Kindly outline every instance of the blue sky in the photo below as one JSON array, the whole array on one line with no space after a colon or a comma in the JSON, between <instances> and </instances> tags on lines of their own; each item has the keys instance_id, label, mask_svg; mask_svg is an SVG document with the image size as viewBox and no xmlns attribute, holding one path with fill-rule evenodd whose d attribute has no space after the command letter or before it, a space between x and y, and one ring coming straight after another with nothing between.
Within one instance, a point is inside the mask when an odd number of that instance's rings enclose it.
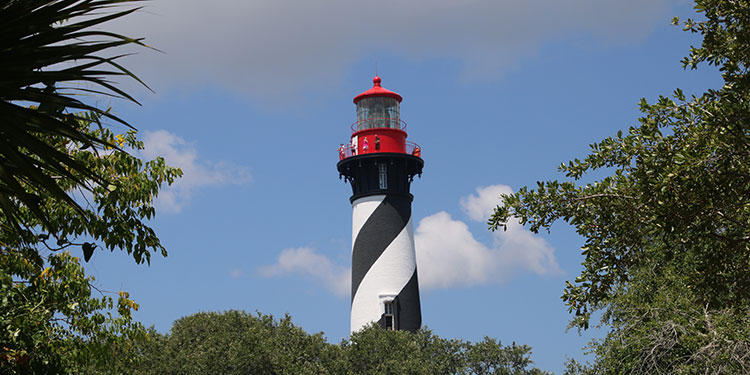
<instances>
[{"instance_id":1,"label":"blue sky","mask_svg":"<svg viewBox=\"0 0 750 375\"><path fill-rule=\"evenodd\" d=\"M516 225L504 233L490 233L485 223L500 194L543 180L564 177L556 172L559 163L585 156L589 144L637 123L639 98L652 100L679 87L689 94L720 85L719 75L709 69L683 72L679 61L699 39L668 24L673 15L691 16L691 4L684 0L603 1L599 0L409 1L354 2L350 1L213 1L164 0L147 3L144 10L112 26L128 35L145 37L148 43L166 53L142 50L126 63L154 89L155 94L125 82L144 105L104 102L137 127L147 146L143 157L162 156L185 171L185 177L160 195L153 225L170 254L167 258L154 256L150 267L134 265L126 254L97 252L87 268L104 290L127 290L142 307L135 317L165 333L175 319L200 311L239 309L281 315L287 313L308 332L323 331L331 343L349 335L348 275L351 246L351 189L337 177L337 146L348 141L355 113L352 97L371 87L376 64L383 86L404 96L400 114L408 125L409 139L423 147L424 175L413 183L413 209L424 324L443 337L481 340L485 335L534 347L533 361L541 368L561 373L565 356L583 358L581 347L598 332L565 332L569 316L560 299L565 280L573 280L580 270L582 240L564 223L555 225L551 234L534 235Z\"/></svg>"}]
</instances>

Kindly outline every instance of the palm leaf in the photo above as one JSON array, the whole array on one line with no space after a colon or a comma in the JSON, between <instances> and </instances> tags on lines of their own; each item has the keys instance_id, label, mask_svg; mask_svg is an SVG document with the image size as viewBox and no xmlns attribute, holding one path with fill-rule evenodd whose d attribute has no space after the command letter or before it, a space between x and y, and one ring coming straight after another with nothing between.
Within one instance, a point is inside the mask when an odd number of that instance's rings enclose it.
<instances>
[{"instance_id":1,"label":"palm leaf","mask_svg":"<svg viewBox=\"0 0 750 375\"><path fill-rule=\"evenodd\" d=\"M138 103L131 95L117 87L110 79L123 76L131 78L147 87L137 76L117 62L124 54L106 55L119 47L132 44L147 47L142 40L91 28L128 15L141 8L135 7L121 8L126 3L135 3L139 0L0 0L0 209L10 225L20 231L20 207L25 206L46 230L55 232L46 219L39 197L49 196L76 209L85 217L83 209L57 181L63 177L77 188L90 189L90 184L107 184L106 178L77 161L50 139L69 140L82 147L100 149L117 146L87 131L92 117L100 127L99 118L105 118L130 128L131 124L107 111L83 100L92 93ZM79 112L89 112L94 116L81 116Z\"/></svg>"}]
</instances>

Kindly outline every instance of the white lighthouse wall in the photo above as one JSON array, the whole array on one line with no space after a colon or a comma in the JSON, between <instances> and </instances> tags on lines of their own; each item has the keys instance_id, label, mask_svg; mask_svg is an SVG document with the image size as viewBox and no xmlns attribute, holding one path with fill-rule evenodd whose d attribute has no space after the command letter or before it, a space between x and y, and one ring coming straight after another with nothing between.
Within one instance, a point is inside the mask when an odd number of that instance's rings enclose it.
<instances>
[{"instance_id":1,"label":"white lighthouse wall","mask_svg":"<svg viewBox=\"0 0 750 375\"><path fill-rule=\"evenodd\" d=\"M375 210L382 202L386 196L384 195L375 195L358 199L352 203L353 207L353 220L352 243L352 251L357 236L362 227Z\"/></svg>"},{"instance_id":2,"label":"white lighthouse wall","mask_svg":"<svg viewBox=\"0 0 750 375\"><path fill-rule=\"evenodd\" d=\"M410 216L408 222L399 234L388 246L372 265L363 278L352 300L351 323L351 331L355 332L372 322L377 322L381 317L382 311L383 296L395 296L403 289L415 273L416 263L413 234L413 224ZM383 201L384 196L362 198L354 202L353 238L355 239L361 228L375 209Z\"/></svg>"}]
</instances>

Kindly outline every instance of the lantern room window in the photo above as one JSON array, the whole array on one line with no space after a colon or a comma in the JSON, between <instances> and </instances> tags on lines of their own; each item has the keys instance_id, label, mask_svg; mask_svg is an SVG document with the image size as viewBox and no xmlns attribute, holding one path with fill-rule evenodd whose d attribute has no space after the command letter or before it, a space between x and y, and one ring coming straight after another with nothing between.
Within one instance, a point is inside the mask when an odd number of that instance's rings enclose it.
<instances>
[{"instance_id":1,"label":"lantern room window","mask_svg":"<svg viewBox=\"0 0 750 375\"><path fill-rule=\"evenodd\" d=\"M361 130L373 128L393 128L400 129L400 124L399 103L396 99L388 97L370 97L361 99L357 103L357 130Z\"/></svg>"}]
</instances>

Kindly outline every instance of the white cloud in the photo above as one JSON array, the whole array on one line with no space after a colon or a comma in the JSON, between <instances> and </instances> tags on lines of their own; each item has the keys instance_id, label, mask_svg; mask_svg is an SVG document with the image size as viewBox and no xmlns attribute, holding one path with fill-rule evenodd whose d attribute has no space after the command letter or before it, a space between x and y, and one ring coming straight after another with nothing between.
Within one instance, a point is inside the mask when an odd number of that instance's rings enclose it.
<instances>
[{"instance_id":1,"label":"white cloud","mask_svg":"<svg viewBox=\"0 0 750 375\"><path fill-rule=\"evenodd\" d=\"M452 218L447 212L442 211L421 219L415 231L415 241L420 287L425 290L508 282L520 274L530 272L539 275L558 275L564 273L559 267L552 247L543 239L526 230L516 221L509 222L507 231L493 232L493 242L490 246L477 240L466 223ZM324 284L329 289L340 296L348 295L350 286L350 271L348 267L333 263L329 258L308 248L285 249L279 256L277 264L261 268L261 275L268 277L290 274L302 274ZM512 193L512 189L504 184L476 188L477 193L459 200L464 211L473 221L485 222L499 202L501 194Z\"/></svg>"},{"instance_id":2,"label":"white cloud","mask_svg":"<svg viewBox=\"0 0 750 375\"><path fill-rule=\"evenodd\" d=\"M269 266L261 267L258 272L265 277L271 277L289 274L300 274L319 282L340 297L346 296L350 293L351 277L350 268L335 264L324 255L317 253L311 248L302 247L295 249L284 249L279 256L276 264Z\"/></svg>"},{"instance_id":3,"label":"white cloud","mask_svg":"<svg viewBox=\"0 0 750 375\"><path fill-rule=\"evenodd\" d=\"M489 246L476 240L465 223L454 219L447 212L440 212L421 220L415 232L415 241L419 271L420 285L425 289L432 289L493 283L504 283L521 273L532 272L541 275L554 275L563 273L559 267L552 247L543 239L526 230L515 220L508 222L508 231L498 231L493 233L493 244ZM476 188L477 194L461 198L461 205L464 211L472 220L485 223L500 201L500 195L513 192L510 187L503 185Z\"/></svg>"},{"instance_id":4,"label":"white cloud","mask_svg":"<svg viewBox=\"0 0 750 375\"><path fill-rule=\"evenodd\" d=\"M500 195L507 194L512 194L512 189L506 185L492 185L485 187L480 187L476 189L478 195L472 195L460 198L460 203L464 211L473 221L486 222L492 214L495 207L501 203Z\"/></svg>"},{"instance_id":5,"label":"white cloud","mask_svg":"<svg viewBox=\"0 0 750 375\"><path fill-rule=\"evenodd\" d=\"M156 86L183 84L218 84L262 99L277 98L312 87L317 90L337 85L354 62L374 60L379 55L395 55L417 60L437 58L455 61L462 65L461 75L463 79L484 81L496 79L534 55L543 44L572 35L584 35L601 45L630 42L644 38L657 21L665 21L668 0L508 0L500 1L478 0L385 0L374 2L339 0L301 1L283 0L160 0L146 3L143 11L118 21L114 28L131 36L145 37L149 43L167 54L143 52L130 64L146 81Z\"/></svg>"},{"instance_id":6,"label":"white cloud","mask_svg":"<svg viewBox=\"0 0 750 375\"><path fill-rule=\"evenodd\" d=\"M415 241L420 287L424 289L435 289L466 285L483 284L492 280L492 271L497 268L496 258L487 246L477 241L464 222L453 220L449 214L443 211L421 219L415 233Z\"/></svg>"},{"instance_id":7,"label":"white cloud","mask_svg":"<svg viewBox=\"0 0 750 375\"><path fill-rule=\"evenodd\" d=\"M169 212L179 212L190 200L194 191L200 187L219 186L230 184L245 183L250 181L250 176L246 168L233 166L223 162L213 163L199 160L197 152L192 145L176 135L164 130L152 131L145 132L143 140L145 148L140 153L143 158L151 160L159 156L163 157L168 165L180 168L183 172L183 176L170 186L164 188L159 194L156 203L158 209Z\"/></svg>"}]
</instances>

